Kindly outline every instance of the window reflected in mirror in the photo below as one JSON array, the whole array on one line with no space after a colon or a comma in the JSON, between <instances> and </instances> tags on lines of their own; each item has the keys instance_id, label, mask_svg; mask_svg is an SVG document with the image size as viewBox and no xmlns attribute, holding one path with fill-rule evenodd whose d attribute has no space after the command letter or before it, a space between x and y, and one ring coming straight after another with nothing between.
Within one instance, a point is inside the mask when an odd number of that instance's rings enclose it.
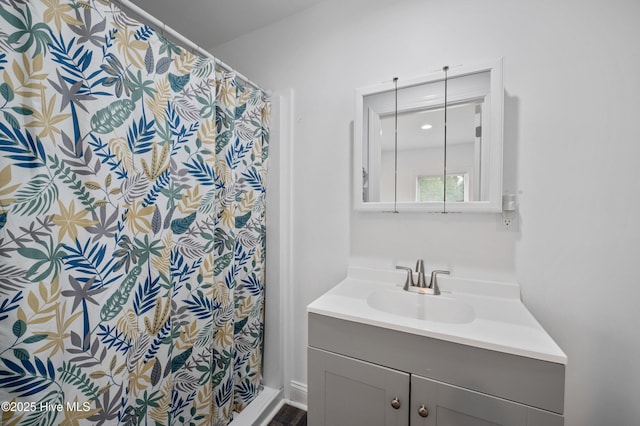
<instances>
[{"instance_id":1,"label":"window reflected in mirror","mask_svg":"<svg viewBox=\"0 0 640 426\"><path fill-rule=\"evenodd\" d=\"M416 193L415 202L428 202L443 201L445 192L444 188L442 175L438 176L418 176L416 182ZM450 202L460 202L469 201L468 196L468 183L469 175L466 173L456 173L454 174L447 174L446 187L446 200Z\"/></svg>"}]
</instances>

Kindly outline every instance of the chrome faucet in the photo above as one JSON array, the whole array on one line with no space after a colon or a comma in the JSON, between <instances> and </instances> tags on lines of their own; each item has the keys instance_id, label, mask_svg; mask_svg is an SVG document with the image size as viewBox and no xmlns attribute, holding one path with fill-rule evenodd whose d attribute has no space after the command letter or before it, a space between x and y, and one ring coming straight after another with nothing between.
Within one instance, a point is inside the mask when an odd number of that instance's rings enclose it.
<instances>
[{"instance_id":1,"label":"chrome faucet","mask_svg":"<svg viewBox=\"0 0 640 426\"><path fill-rule=\"evenodd\" d=\"M402 266L396 266L396 269L407 271L407 276L402 290L412 292L423 294L437 295L441 293L437 284L437 276L440 274L450 274L450 271L438 270L432 271L430 281L427 286L424 269L424 261L420 258L416 264L415 272L418 274L418 281L416 284L413 279L413 272L411 268Z\"/></svg>"}]
</instances>

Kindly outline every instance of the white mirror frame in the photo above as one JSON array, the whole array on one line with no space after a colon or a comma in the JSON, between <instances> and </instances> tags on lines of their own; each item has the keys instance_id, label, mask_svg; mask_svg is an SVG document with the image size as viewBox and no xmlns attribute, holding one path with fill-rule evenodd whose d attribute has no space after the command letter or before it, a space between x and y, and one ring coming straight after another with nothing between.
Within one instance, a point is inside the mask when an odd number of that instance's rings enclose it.
<instances>
[{"instance_id":1,"label":"white mirror frame","mask_svg":"<svg viewBox=\"0 0 640 426\"><path fill-rule=\"evenodd\" d=\"M490 119L488 132L490 140L488 156L490 168L489 178L489 187L487 200L462 202L446 202L446 212L502 212L503 157L503 124L504 110L503 59L494 62L470 66L449 67L448 78L459 77L466 75L489 71L490 75L489 109ZM400 212L443 212L445 208L445 202L364 202L362 198L363 184L363 171L362 155L365 135L363 131L364 120L364 97L378 93L392 91L395 87L393 82L382 84L356 89L355 100L356 107L354 129L353 174L353 185L354 208L360 211L391 212L395 211ZM411 86L444 80L444 72L435 72L430 74L410 79L398 79L398 89Z\"/></svg>"}]
</instances>

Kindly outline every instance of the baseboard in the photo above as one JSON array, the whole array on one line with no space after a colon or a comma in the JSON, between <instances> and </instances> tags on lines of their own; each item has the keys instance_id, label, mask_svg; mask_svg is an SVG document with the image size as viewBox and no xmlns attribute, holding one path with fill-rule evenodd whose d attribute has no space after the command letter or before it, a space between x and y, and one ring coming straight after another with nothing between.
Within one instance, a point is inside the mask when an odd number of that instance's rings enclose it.
<instances>
[{"instance_id":1,"label":"baseboard","mask_svg":"<svg viewBox=\"0 0 640 426\"><path fill-rule=\"evenodd\" d=\"M306 384L292 380L290 382L290 399L286 402L295 407L306 411L308 403L307 397L308 393Z\"/></svg>"}]
</instances>

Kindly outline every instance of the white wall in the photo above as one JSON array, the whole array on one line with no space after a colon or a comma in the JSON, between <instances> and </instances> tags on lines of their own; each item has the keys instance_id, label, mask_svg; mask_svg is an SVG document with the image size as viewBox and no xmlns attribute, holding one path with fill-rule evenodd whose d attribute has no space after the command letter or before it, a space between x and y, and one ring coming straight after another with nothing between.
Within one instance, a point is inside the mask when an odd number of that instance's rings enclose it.
<instances>
[{"instance_id":1,"label":"white wall","mask_svg":"<svg viewBox=\"0 0 640 426\"><path fill-rule=\"evenodd\" d=\"M566 408L567 426L636 425L640 416L640 366L640 340L637 329L640 318L640 282L637 266L640 255L640 198L635 187L640 180L640 143L637 125L640 114L640 3L636 0L424 0L420 1L328 0L311 9L217 48L214 54L270 89L294 89L293 283L293 352L289 369L292 380L306 383L306 326L305 305L344 278L349 257L377 257L390 264L424 258L428 267L448 265L457 273L519 280L524 302L568 355ZM398 77L412 77L449 65L490 60L505 57L505 190L520 193L520 233L497 232L495 215L393 215L351 212L350 173L354 89Z\"/></svg>"}]
</instances>

